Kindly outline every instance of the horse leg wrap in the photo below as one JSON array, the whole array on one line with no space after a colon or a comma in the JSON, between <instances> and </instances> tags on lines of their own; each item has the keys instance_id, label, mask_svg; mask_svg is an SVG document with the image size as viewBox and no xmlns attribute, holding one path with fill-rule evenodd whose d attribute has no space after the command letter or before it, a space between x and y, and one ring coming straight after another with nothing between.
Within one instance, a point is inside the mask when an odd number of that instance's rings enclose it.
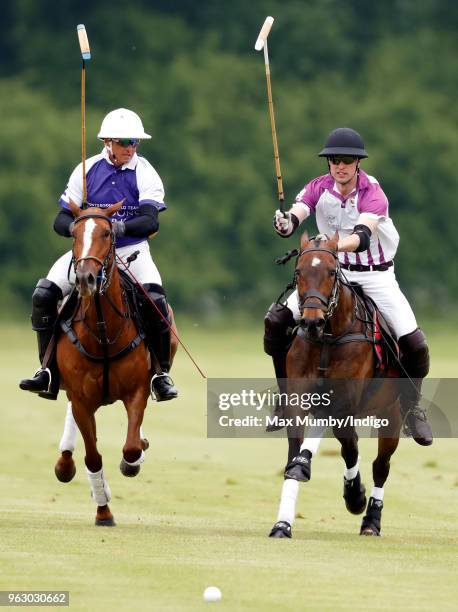
<instances>
[{"instance_id":1,"label":"horse leg wrap","mask_svg":"<svg viewBox=\"0 0 458 612\"><path fill-rule=\"evenodd\" d=\"M145 458L145 454L143 450L142 449L140 456L136 461L132 462L127 461L125 458L123 459L126 464L132 467L135 467L139 466L144 462Z\"/></svg>"},{"instance_id":2,"label":"horse leg wrap","mask_svg":"<svg viewBox=\"0 0 458 612\"><path fill-rule=\"evenodd\" d=\"M98 471L93 473L87 467L86 470L91 488L91 493L94 500L98 506L103 506L107 505L111 498L111 492L107 482L104 477L103 468Z\"/></svg>"},{"instance_id":3,"label":"horse leg wrap","mask_svg":"<svg viewBox=\"0 0 458 612\"><path fill-rule=\"evenodd\" d=\"M67 409L65 421L64 426L64 430L60 441L59 448L60 452L68 451L73 452L75 448L78 429L72 413L72 403L69 401L67 404Z\"/></svg>"},{"instance_id":4,"label":"horse leg wrap","mask_svg":"<svg viewBox=\"0 0 458 612\"><path fill-rule=\"evenodd\" d=\"M369 501L367 508L366 514L363 518L360 533L362 535L373 535L380 536L381 528L381 517L383 506L383 501L375 499L370 496Z\"/></svg>"},{"instance_id":5,"label":"horse leg wrap","mask_svg":"<svg viewBox=\"0 0 458 612\"><path fill-rule=\"evenodd\" d=\"M295 517L296 502L297 500L299 488L299 481L291 479L286 479L283 483L282 489L279 509L277 518L277 522L286 522L291 526L293 525Z\"/></svg>"},{"instance_id":6,"label":"horse leg wrap","mask_svg":"<svg viewBox=\"0 0 458 612\"><path fill-rule=\"evenodd\" d=\"M344 476L343 496L344 498L346 507L349 512L353 514L361 514L366 507L367 500L365 493L365 488L361 481L360 472L358 471L353 479L348 479Z\"/></svg>"}]
</instances>

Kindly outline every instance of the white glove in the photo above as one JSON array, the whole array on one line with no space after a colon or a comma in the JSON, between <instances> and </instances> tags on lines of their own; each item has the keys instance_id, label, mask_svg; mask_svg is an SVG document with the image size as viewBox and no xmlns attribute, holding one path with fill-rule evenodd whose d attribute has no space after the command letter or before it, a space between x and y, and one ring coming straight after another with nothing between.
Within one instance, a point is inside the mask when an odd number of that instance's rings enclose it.
<instances>
[{"instance_id":1,"label":"white glove","mask_svg":"<svg viewBox=\"0 0 458 612\"><path fill-rule=\"evenodd\" d=\"M275 231L282 236L288 236L293 233L295 228L291 218L291 213L287 212L282 213L279 209L277 209L274 218L273 223Z\"/></svg>"}]
</instances>

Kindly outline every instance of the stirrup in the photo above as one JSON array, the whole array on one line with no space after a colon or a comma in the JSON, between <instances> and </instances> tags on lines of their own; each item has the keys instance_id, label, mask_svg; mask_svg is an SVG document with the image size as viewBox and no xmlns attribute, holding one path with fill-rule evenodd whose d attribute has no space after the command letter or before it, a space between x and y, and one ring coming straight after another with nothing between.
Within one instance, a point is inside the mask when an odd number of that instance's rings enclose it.
<instances>
[{"instance_id":1,"label":"stirrup","mask_svg":"<svg viewBox=\"0 0 458 612\"><path fill-rule=\"evenodd\" d=\"M154 374L151 380L150 387L151 399L159 401L167 401L175 398L178 396L178 392L175 386L173 381L168 373L164 371L160 374ZM161 395L160 389L158 390L155 385L155 381L162 378L165 378L169 380L168 387L168 395Z\"/></svg>"}]
</instances>

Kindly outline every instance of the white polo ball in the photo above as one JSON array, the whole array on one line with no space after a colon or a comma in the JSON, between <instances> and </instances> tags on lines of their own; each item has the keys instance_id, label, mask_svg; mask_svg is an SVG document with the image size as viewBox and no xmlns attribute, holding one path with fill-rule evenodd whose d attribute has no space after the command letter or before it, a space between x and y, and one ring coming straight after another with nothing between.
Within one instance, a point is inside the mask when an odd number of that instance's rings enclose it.
<instances>
[{"instance_id":1,"label":"white polo ball","mask_svg":"<svg viewBox=\"0 0 458 612\"><path fill-rule=\"evenodd\" d=\"M208 586L205 590L203 594L203 598L205 602L216 602L221 600L222 596L221 590L217 587L213 586Z\"/></svg>"}]
</instances>

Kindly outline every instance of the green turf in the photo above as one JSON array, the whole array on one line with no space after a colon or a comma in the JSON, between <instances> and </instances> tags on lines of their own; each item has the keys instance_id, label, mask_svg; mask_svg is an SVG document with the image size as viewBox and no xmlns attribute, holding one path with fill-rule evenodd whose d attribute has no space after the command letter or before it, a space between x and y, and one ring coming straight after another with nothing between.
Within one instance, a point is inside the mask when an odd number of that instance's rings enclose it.
<instances>
[{"instance_id":1,"label":"green turf","mask_svg":"<svg viewBox=\"0 0 458 612\"><path fill-rule=\"evenodd\" d=\"M111 506L118 525L113 529L93 527L95 510L84 471L81 440L76 451L77 475L71 484L59 484L53 474L65 408L64 397L52 403L17 390L17 379L32 372L36 364L33 336L27 328L13 325L1 329L0 369L2 397L0 441L1 455L0 488L0 589L69 590L72 610L207 610L209 605L222 610L455 610L458 597L456 574L458 476L456 440L437 440L431 448L421 448L409 440L403 440L392 462L392 470L386 489L382 538L362 538L358 535L360 518L347 514L341 496L342 463L335 440L324 440L320 455L314 460L312 481L301 486L293 540L270 540L266 536L276 517L282 480L279 474L285 459L285 440L210 440L206 438L205 384L181 350L177 358L174 376L182 394L178 401L147 406L146 429L151 445L138 478L124 479L118 468L127 423L121 404L99 410L99 447L113 495ZM209 377L271 377L270 361L262 354L261 329L210 330L189 323L182 336ZM434 375L457 376L456 337L436 331L430 335ZM370 464L375 455L375 441L361 441L362 474L370 490ZM224 596L219 604L203 604L202 591L211 584L220 587Z\"/></svg>"}]
</instances>

